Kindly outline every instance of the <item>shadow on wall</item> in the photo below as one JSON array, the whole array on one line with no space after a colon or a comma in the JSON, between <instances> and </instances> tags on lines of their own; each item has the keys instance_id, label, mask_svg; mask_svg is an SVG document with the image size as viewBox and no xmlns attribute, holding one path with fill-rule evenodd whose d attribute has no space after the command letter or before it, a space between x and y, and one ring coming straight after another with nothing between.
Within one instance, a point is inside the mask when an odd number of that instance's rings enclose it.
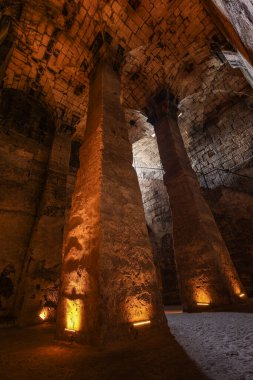
<instances>
[{"instance_id":1,"label":"shadow on wall","mask_svg":"<svg viewBox=\"0 0 253 380\"><path fill-rule=\"evenodd\" d=\"M163 302L165 306L172 305L177 305L181 304L179 288L178 283L177 273L174 254L172 234L168 233L164 234L162 237L157 234L147 225L148 232L153 250L154 256L154 262L156 267L157 275L159 282L160 290L162 294Z\"/></svg>"},{"instance_id":2,"label":"shadow on wall","mask_svg":"<svg viewBox=\"0 0 253 380\"><path fill-rule=\"evenodd\" d=\"M27 93L17 90L4 88L0 92L0 170L1 174L0 189L0 244L1 248L0 261L0 316L8 316L14 313L14 300L17 296L16 292L20 287L20 277L34 224L46 178L48 161L55 127L54 120L50 110L39 101L36 97L31 95L28 88Z\"/></svg>"},{"instance_id":3,"label":"shadow on wall","mask_svg":"<svg viewBox=\"0 0 253 380\"><path fill-rule=\"evenodd\" d=\"M15 272L15 267L11 264L7 264L4 268L0 275L0 316L1 318L1 313L6 311L9 307L9 302L10 298L14 295L14 286L13 281L11 277Z\"/></svg>"},{"instance_id":4,"label":"shadow on wall","mask_svg":"<svg viewBox=\"0 0 253 380\"><path fill-rule=\"evenodd\" d=\"M249 296L253 298L253 226L252 222L253 216L253 196L249 194L224 187L220 187L212 190L204 190L204 195L213 213L217 224L229 250L233 262L236 268L242 282Z\"/></svg>"}]
</instances>

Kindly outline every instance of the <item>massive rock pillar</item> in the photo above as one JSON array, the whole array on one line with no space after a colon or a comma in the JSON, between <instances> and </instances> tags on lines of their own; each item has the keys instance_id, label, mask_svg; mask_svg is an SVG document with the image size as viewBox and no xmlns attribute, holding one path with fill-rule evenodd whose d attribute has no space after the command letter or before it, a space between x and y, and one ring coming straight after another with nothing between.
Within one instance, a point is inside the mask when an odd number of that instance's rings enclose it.
<instances>
[{"instance_id":1,"label":"massive rock pillar","mask_svg":"<svg viewBox=\"0 0 253 380\"><path fill-rule=\"evenodd\" d=\"M204 6L208 12L219 29L230 42L237 51L253 66L253 60L252 37L251 39L252 31L252 22L249 16L252 11L252 5L248 0L248 2L240 0L235 1L217 0L201 0Z\"/></svg>"},{"instance_id":2,"label":"massive rock pillar","mask_svg":"<svg viewBox=\"0 0 253 380\"><path fill-rule=\"evenodd\" d=\"M60 270L62 255L62 250L63 230L65 222L66 194L66 184L69 167L69 162L71 145L70 128L63 124L55 133L48 164L47 175L30 241L28 250L24 261L23 270L16 303L16 312L18 325L22 326L43 321L54 317L57 302Z\"/></svg>"},{"instance_id":3,"label":"massive rock pillar","mask_svg":"<svg viewBox=\"0 0 253 380\"><path fill-rule=\"evenodd\" d=\"M72 207L63 250L64 254L62 272L60 298L57 316L57 338L66 339L69 334L75 334L76 340L81 342L96 343L125 336L131 331L135 322L148 322L142 328L146 329L164 323L164 315L156 278L156 274L151 247L146 226L140 191L136 174L132 166L132 152L128 137L128 132L120 102L120 82L118 74L104 61L98 65L90 83L90 90L86 133L80 151L80 167L72 200Z\"/></svg>"},{"instance_id":4,"label":"massive rock pillar","mask_svg":"<svg viewBox=\"0 0 253 380\"><path fill-rule=\"evenodd\" d=\"M174 248L178 272L182 303L185 311L192 311L210 307L218 307L239 301L246 298L244 291L230 257L229 253L223 240L210 210L201 193L197 178L191 166L181 135L177 122L177 108L173 103L173 97L169 97L165 90L154 99L150 108L150 116L154 125L161 159L165 173L164 180L169 196L172 211Z\"/></svg>"}]
</instances>

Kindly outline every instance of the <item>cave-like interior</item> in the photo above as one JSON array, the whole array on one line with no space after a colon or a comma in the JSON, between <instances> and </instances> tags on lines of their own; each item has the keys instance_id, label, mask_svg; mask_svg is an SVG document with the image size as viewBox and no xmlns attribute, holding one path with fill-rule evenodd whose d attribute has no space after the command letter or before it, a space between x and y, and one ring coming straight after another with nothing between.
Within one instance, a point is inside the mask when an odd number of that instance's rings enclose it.
<instances>
[{"instance_id":1,"label":"cave-like interior","mask_svg":"<svg viewBox=\"0 0 253 380\"><path fill-rule=\"evenodd\" d=\"M102 380L219 379L253 379L253 366L247 358L252 354L253 335L247 329L253 321L253 21L253 2L248 0L2 0L0 6L0 326L0 379L26 379L98 379ZM222 344L211 330L215 323L222 328L225 340L233 343L220 355L217 350ZM206 329L210 329L208 345L213 351L200 358ZM226 357L244 357L243 367L231 359L225 366ZM191 347L194 340L199 346Z\"/></svg>"}]
</instances>

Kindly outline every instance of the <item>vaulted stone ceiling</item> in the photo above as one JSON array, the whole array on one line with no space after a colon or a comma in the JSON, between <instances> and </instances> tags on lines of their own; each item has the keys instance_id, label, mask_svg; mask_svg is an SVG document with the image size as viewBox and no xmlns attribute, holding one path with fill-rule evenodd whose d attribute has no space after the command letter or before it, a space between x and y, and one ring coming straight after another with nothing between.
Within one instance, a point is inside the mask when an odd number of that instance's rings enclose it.
<instances>
[{"instance_id":1,"label":"vaulted stone ceiling","mask_svg":"<svg viewBox=\"0 0 253 380\"><path fill-rule=\"evenodd\" d=\"M124 107L139 110L144 107L148 98L165 86L169 87L178 97L181 102L183 116L187 121L187 125L197 124L203 116L203 109L208 114L222 102L227 102L232 94L250 94L250 89L242 75L221 62L217 56L217 52L220 48L231 49L219 32L204 8L201 0L107 0L88 1L84 0L28 0L24 1L12 0L4 0L1 15L7 17L11 22L9 37L14 43L3 82L3 87L9 87L27 91L40 95L41 100L51 106L58 116L68 124L78 125L78 135L82 136L84 130L89 86L89 76L105 47L110 50L113 63L121 71L122 81L122 97Z\"/></svg>"}]
</instances>

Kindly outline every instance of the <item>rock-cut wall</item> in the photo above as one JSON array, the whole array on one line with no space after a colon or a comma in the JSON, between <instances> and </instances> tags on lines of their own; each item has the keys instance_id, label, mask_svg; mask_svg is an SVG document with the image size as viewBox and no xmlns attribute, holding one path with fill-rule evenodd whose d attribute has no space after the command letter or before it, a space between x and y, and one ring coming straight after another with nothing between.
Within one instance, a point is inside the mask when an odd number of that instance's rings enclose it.
<instances>
[{"instance_id":1,"label":"rock-cut wall","mask_svg":"<svg viewBox=\"0 0 253 380\"><path fill-rule=\"evenodd\" d=\"M49 156L53 133L53 127L52 122L42 106L29 97L25 97L22 93L16 90L2 90L0 94L0 245L1 249L0 258L0 316L12 315L16 291L19 285L22 268L27 250L37 210L45 181L47 163Z\"/></svg>"},{"instance_id":2,"label":"rock-cut wall","mask_svg":"<svg viewBox=\"0 0 253 380\"><path fill-rule=\"evenodd\" d=\"M211 207L213 214L228 248L232 259L242 282L249 296L253 298L253 199L252 195L234 190L225 187L221 187L213 190L209 190L204 192L205 197Z\"/></svg>"}]
</instances>

